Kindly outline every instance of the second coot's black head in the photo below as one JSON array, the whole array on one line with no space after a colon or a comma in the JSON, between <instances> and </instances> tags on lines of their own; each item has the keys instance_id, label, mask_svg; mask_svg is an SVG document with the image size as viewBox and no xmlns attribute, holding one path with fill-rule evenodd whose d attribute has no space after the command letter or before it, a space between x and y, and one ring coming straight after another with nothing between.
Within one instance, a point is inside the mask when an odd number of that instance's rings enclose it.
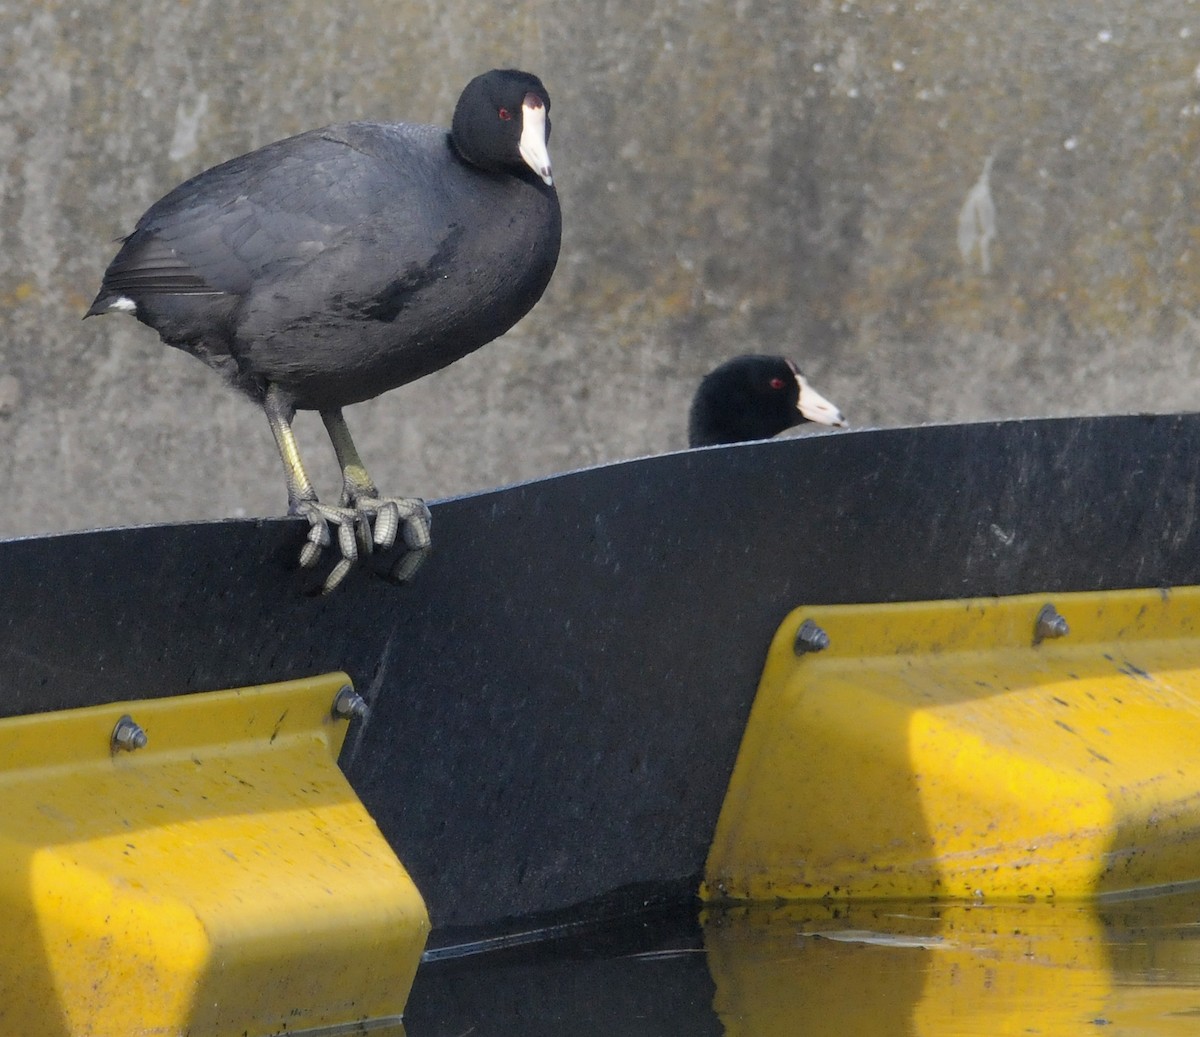
<instances>
[{"instance_id":1,"label":"second coot's black head","mask_svg":"<svg viewBox=\"0 0 1200 1037\"><path fill-rule=\"evenodd\" d=\"M795 365L783 356L743 355L722 364L703 378L693 399L689 417L689 447L695 447L765 439L808 421L837 426L846 425L840 410L813 389Z\"/></svg>"}]
</instances>

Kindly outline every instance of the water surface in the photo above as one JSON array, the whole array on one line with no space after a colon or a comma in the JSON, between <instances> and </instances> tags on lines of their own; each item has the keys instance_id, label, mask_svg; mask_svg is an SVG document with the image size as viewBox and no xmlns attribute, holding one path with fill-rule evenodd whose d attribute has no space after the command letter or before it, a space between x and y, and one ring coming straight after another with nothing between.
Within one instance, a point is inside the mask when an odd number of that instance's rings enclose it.
<instances>
[{"instance_id":1,"label":"water surface","mask_svg":"<svg viewBox=\"0 0 1200 1037\"><path fill-rule=\"evenodd\" d=\"M888 903L843 905L816 903L654 915L552 941L423 965L406 1014L407 1037L483 1037L490 1034L727 1035L731 1037L818 1037L822 1035L958 1037L1013 1035L1125 1037L1192 1037L1200 1033L1200 893L1081 903L968 904Z\"/></svg>"}]
</instances>

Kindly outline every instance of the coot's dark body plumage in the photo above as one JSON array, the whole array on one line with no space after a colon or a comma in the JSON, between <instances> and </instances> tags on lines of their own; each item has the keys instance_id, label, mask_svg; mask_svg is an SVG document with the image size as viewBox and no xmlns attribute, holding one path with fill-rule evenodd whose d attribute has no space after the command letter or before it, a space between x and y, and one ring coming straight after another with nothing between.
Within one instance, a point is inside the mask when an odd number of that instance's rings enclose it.
<instances>
[{"instance_id":1,"label":"coot's dark body plumage","mask_svg":"<svg viewBox=\"0 0 1200 1037\"><path fill-rule=\"evenodd\" d=\"M840 410L814 390L794 363L784 357L765 355L741 355L721 364L702 379L693 398L689 414L689 446L694 447L735 443L764 439L806 422L842 426L847 424Z\"/></svg>"},{"instance_id":2,"label":"coot's dark body plumage","mask_svg":"<svg viewBox=\"0 0 1200 1037\"><path fill-rule=\"evenodd\" d=\"M471 352L511 328L541 298L559 255L560 218L556 192L536 177L484 172L459 160L444 128L357 123L303 133L218 166L181 185L147 211L110 266L92 313L104 312L115 297L133 299L138 319L152 327L170 344L194 353L259 400L268 381L288 391L299 410L351 405L428 374Z\"/></svg>"},{"instance_id":3,"label":"coot's dark body plumage","mask_svg":"<svg viewBox=\"0 0 1200 1037\"><path fill-rule=\"evenodd\" d=\"M544 143L549 133L549 97L537 77L510 70L484 74L466 87L451 129L404 124L350 123L302 133L216 166L181 184L146 212L111 263L88 316L114 310L131 312L170 344L195 355L265 406L284 459L292 510L340 523L336 510L318 504L299 462L289 467L290 421L295 409L319 409L326 421L345 470L353 448L339 411L446 366L509 330L540 298L556 268L562 220ZM363 482L347 482L342 503L364 521L378 495L363 472Z\"/></svg>"}]
</instances>

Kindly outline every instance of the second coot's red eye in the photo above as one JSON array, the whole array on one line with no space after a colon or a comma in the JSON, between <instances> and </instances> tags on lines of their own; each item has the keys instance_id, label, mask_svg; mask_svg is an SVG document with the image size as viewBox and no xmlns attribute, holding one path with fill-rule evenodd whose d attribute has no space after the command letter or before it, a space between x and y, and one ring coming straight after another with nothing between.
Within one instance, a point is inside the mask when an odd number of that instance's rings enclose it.
<instances>
[{"instance_id":1,"label":"second coot's red eye","mask_svg":"<svg viewBox=\"0 0 1200 1037\"><path fill-rule=\"evenodd\" d=\"M786 383L782 378L775 377L770 380L769 384L772 389L777 390L782 389Z\"/></svg>"},{"instance_id":2,"label":"second coot's red eye","mask_svg":"<svg viewBox=\"0 0 1200 1037\"><path fill-rule=\"evenodd\" d=\"M512 116L511 112L507 108L501 107L498 111L498 117L505 122L511 120Z\"/></svg>"}]
</instances>

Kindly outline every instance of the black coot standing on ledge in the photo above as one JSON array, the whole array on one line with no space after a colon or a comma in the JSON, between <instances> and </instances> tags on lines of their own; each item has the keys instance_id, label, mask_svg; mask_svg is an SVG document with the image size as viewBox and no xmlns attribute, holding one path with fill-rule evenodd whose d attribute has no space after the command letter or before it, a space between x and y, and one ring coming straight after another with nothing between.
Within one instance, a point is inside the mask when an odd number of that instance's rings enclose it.
<instances>
[{"instance_id":1,"label":"black coot standing on ledge","mask_svg":"<svg viewBox=\"0 0 1200 1037\"><path fill-rule=\"evenodd\" d=\"M305 516L312 526L300 562L313 567L336 526L342 557L323 584L326 592L339 584L361 552L391 547L401 526L408 551L392 572L398 580L412 575L430 546L430 514L420 499L382 498L365 470L342 415L342 409L438 370L506 332L538 302L551 277L559 254L561 217L547 149L550 99L538 77L515 70L493 70L470 81L458 101L451 129L409 124L349 123L303 133L218 165L180 185L146 211L106 271L100 292L85 316L123 310L157 331L164 341L199 358L264 407L283 462L291 512ZM300 458L290 424L298 408L320 412L343 472L343 491L338 507L319 502Z\"/></svg>"},{"instance_id":2,"label":"black coot standing on ledge","mask_svg":"<svg viewBox=\"0 0 1200 1037\"><path fill-rule=\"evenodd\" d=\"M692 401L689 417L689 447L735 443L768 438L807 421L834 426L845 426L846 422L840 410L814 390L794 363L782 356L742 355L723 363L703 378Z\"/></svg>"}]
</instances>

